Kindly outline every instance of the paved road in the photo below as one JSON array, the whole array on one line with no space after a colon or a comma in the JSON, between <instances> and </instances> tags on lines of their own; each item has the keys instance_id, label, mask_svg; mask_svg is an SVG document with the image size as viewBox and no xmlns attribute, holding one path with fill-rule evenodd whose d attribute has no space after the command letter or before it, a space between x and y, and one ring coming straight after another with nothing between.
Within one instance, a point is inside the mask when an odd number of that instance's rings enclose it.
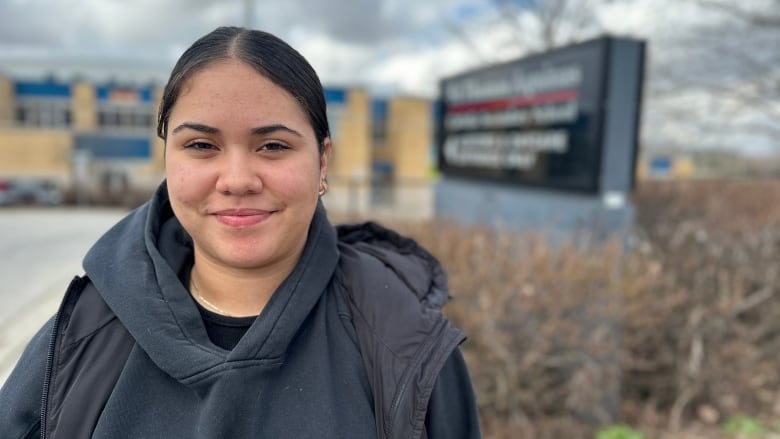
<instances>
[{"instance_id":1,"label":"paved road","mask_svg":"<svg viewBox=\"0 0 780 439\"><path fill-rule=\"evenodd\" d=\"M54 313L69 282L76 275L82 274L81 260L93 242L125 214L123 210L95 209L85 209L1 208L0 213L0 303L0 383L4 382L26 343L38 328Z\"/></svg>"}]
</instances>

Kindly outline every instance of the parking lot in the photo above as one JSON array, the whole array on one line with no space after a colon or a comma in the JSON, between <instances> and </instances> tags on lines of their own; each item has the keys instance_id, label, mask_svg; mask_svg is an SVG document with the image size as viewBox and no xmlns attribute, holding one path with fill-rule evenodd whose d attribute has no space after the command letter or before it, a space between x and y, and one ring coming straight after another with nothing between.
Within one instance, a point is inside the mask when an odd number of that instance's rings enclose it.
<instances>
[{"instance_id":1,"label":"parking lot","mask_svg":"<svg viewBox=\"0 0 780 439\"><path fill-rule=\"evenodd\" d=\"M119 209L92 209L32 207L28 208L7 208L0 208L0 252L3 262L0 266L0 383L4 382L29 339L40 326L56 311L60 299L73 276L82 274L81 260L94 241L124 215L126 211Z\"/></svg>"}]
</instances>

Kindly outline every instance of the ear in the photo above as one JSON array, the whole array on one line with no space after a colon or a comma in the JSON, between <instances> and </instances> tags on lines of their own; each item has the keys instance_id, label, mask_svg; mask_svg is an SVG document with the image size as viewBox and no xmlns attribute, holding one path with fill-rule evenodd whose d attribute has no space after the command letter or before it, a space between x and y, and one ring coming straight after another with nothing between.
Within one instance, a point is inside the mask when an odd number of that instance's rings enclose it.
<instances>
[{"instance_id":1,"label":"ear","mask_svg":"<svg viewBox=\"0 0 780 439\"><path fill-rule=\"evenodd\" d=\"M332 143L330 138L326 137L323 141L323 151L320 157L320 176L322 180L327 176L327 172L328 162L331 151Z\"/></svg>"}]
</instances>

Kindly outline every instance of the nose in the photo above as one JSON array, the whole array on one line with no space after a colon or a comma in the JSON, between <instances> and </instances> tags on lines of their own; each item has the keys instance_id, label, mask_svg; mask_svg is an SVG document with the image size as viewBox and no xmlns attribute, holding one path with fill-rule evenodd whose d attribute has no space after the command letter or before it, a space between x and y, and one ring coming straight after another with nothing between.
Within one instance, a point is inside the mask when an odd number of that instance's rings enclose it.
<instances>
[{"instance_id":1,"label":"nose","mask_svg":"<svg viewBox=\"0 0 780 439\"><path fill-rule=\"evenodd\" d=\"M255 194L262 191L263 185L258 166L250 155L234 149L222 156L222 165L216 187L219 192L228 195L240 195Z\"/></svg>"}]
</instances>

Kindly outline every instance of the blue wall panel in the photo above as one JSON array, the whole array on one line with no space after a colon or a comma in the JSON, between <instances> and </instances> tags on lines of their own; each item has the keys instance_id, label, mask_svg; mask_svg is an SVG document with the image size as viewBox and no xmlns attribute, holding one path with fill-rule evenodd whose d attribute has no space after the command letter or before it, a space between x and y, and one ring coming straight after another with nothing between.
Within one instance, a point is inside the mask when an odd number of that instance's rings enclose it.
<instances>
[{"instance_id":1,"label":"blue wall panel","mask_svg":"<svg viewBox=\"0 0 780 439\"><path fill-rule=\"evenodd\" d=\"M149 159L151 156L151 139L147 137L129 137L94 135L77 135L75 141L76 148L80 150L88 150L94 159Z\"/></svg>"},{"instance_id":2,"label":"blue wall panel","mask_svg":"<svg viewBox=\"0 0 780 439\"><path fill-rule=\"evenodd\" d=\"M69 98L71 95L71 89L69 85L60 83L50 82L19 81L15 83L16 95L20 97L48 97Z\"/></svg>"}]
</instances>

